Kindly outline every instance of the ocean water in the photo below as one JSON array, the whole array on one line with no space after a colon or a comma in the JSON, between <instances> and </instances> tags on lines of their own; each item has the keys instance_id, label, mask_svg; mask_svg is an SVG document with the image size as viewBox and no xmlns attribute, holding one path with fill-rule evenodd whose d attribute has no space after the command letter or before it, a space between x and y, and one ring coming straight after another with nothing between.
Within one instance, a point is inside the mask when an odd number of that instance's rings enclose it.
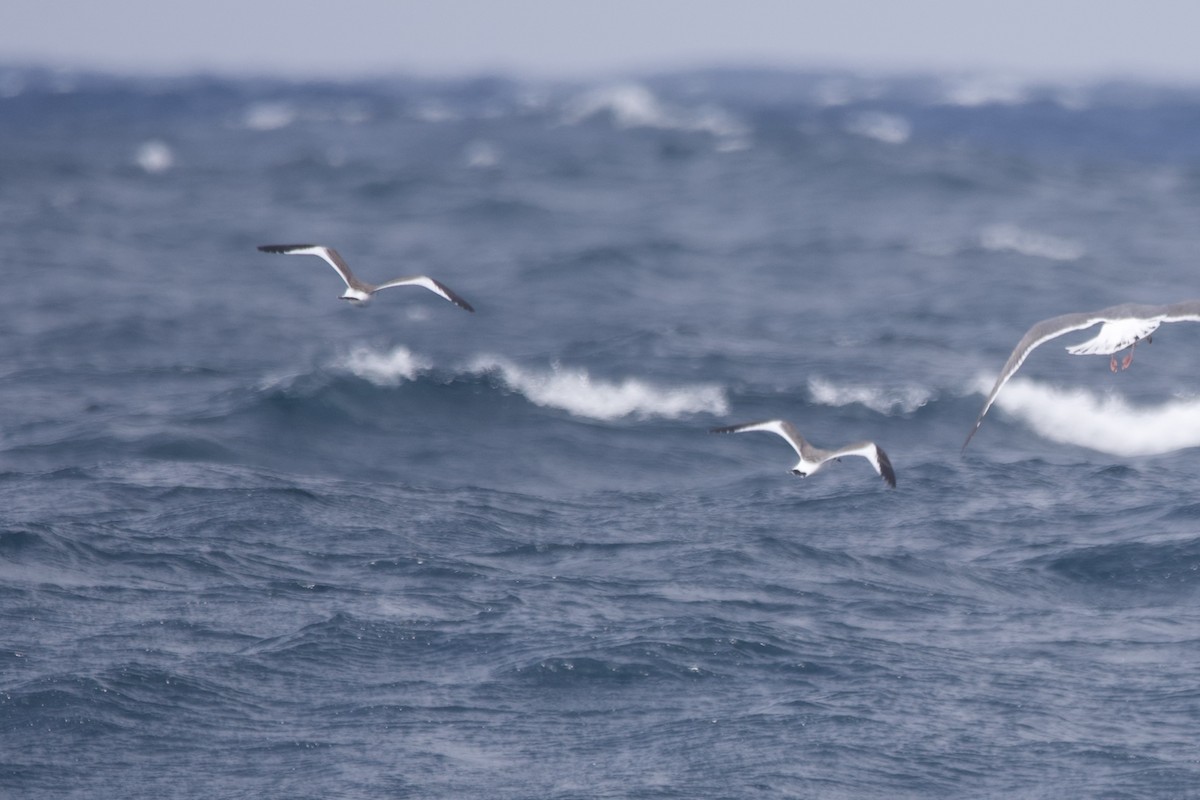
<instances>
[{"instance_id":1,"label":"ocean water","mask_svg":"<svg viewBox=\"0 0 1200 800\"><path fill-rule=\"evenodd\" d=\"M959 450L1003 361L1031 323L1062 312L1200 297L1200 88L1135 84L1020 84L977 77L704 70L577 83L412 79L316 83L206 77L142 79L8 67L0 78L0 708L0 797L606 798L1200 797L1200 325L1165 325L1125 372L1063 350L1086 332L1039 347L1002 394L964 456ZM892 457L899 485L890 491L861 458L797 479L788 445L772 435L709 436L709 427L783 417L822 447L872 438ZM340 300L338 276L316 258L260 254L257 244L309 241L334 246L366 280L429 273L472 302L472 315L419 288L388 289L363 309Z\"/></svg>"}]
</instances>

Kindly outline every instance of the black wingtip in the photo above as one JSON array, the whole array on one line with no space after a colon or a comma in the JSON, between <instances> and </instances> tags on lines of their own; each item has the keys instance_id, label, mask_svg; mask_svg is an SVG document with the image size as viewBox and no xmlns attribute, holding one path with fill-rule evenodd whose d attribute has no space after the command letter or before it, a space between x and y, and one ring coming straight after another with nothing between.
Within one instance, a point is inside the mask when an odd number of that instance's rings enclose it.
<instances>
[{"instance_id":1,"label":"black wingtip","mask_svg":"<svg viewBox=\"0 0 1200 800\"><path fill-rule=\"evenodd\" d=\"M270 244L266 245L261 245L256 248L260 251L271 253L288 253L294 250L316 247L319 245L307 244Z\"/></svg>"},{"instance_id":2,"label":"black wingtip","mask_svg":"<svg viewBox=\"0 0 1200 800\"><path fill-rule=\"evenodd\" d=\"M443 283L427 276L426 276L444 295L452 303L466 311L473 313L476 311L471 304Z\"/></svg>"},{"instance_id":3,"label":"black wingtip","mask_svg":"<svg viewBox=\"0 0 1200 800\"><path fill-rule=\"evenodd\" d=\"M876 451L880 464L880 472L881 476L887 485L891 488L896 488L896 479L894 469L889 458L885 452L876 445Z\"/></svg>"}]
</instances>

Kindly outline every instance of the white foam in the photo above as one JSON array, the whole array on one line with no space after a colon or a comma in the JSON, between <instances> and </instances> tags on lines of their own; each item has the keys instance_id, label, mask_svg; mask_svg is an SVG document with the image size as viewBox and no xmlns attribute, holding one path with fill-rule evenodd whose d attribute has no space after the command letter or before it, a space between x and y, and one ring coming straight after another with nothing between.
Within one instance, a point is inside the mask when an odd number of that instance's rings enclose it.
<instances>
[{"instance_id":1,"label":"white foam","mask_svg":"<svg viewBox=\"0 0 1200 800\"><path fill-rule=\"evenodd\" d=\"M967 107L976 107L986 105L1015 105L1025 102L1027 98L1027 91L1020 81L1012 77L996 75L984 75L960 78L953 81L946 87L943 100L946 104Z\"/></svg>"},{"instance_id":2,"label":"white foam","mask_svg":"<svg viewBox=\"0 0 1200 800\"><path fill-rule=\"evenodd\" d=\"M981 246L988 250L995 251L1010 250L1025 255L1059 261L1072 261L1081 258L1087 251L1081 243L1072 240L1026 230L1012 224L997 224L985 228L981 233L980 240Z\"/></svg>"},{"instance_id":3,"label":"white foam","mask_svg":"<svg viewBox=\"0 0 1200 800\"><path fill-rule=\"evenodd\" d=\"M641 419L656 418L673 419L700 413L723 415L729 413L724 389L710 383L665 388L633 377L614 382L592 378L586 369L565 367L556 363L545 369L526 368L500 356L480 355L463 367L457 368L461 375L497 375L507 388L522 395L535 405L562 410L576 416L606 421L631 416ZM432 369L433 365L402 345L383 352L361 345L335 361L333 366L380 386L396 386ZM281 379L288 382L295 377L290 375Z\"/></svg>"},{"instance_id":4,"label":"white foam","mask_svg":"<svg viewBox=\"0 0 1200 800\"><path fill-rule=\"evenodd\" d=\"M566 110L566 121L572 125L600 113L609 113L618 127L674 127L670 116L652 93L643 86L636 84L620 84L594 89L586 92L569 103Z\"/></svg>"},{"instance_id":5,"label":"white foam","mask_svg":"<svg viewBox=\"0 0 1200 800\"><path fill-rule=\"evenodd\" d=\"M138 148L134 156L136 164L146 172L152 174L160 174L171 168L174 163L174 154L168 145L160 140L154 139L142 143Z\"/></svg>"},{"instance_id":6,"label":"white foam","mask_svg":"<svg viewBox=\"0 0 1200 800\"><path fill-rule=\"evenodd\" d=\"M619 128L634 128L643 127L708 133L721 140L720 149L725 150L744 149L750 132L746 125L725 110L709 104L696 110L679 109L666 106L646 87L635 83L623 83L589 90L568 103L564 113L567 124L576 124L599 114L608 114Z\"/></svg>"},{"instance_id":7,"label":"white foam","mask_svg":"<svg viewBox=\"0 0 1200 800\"><path fill-rule=\"evenodd\" d=\"M729 412L723 388L710 384L675 387L660 387L635 378L626 378L619 382L593 379L585 368L564 368L557 364L546 370L527 369L501 357L481 356L472 361L469 371L479 374L497 374L509 388L522 394L531 402L539 406L556 408L577 416L606 421L628 416L647 418L658 417L672 419L691 414L704 413L723 415Z\"/></svg>"},{"instance_id":8,"label":"white foam","mask_svg":"<svg viewBox=\"0 0 1200 800\"><path fill-rule=\"evenodd\" d=\"M394 386L414 378L421 372L430 369L431 365L405 347L399 345L388 352L381 353L366 347L357 347L337 363L338 367L346 370L363 379L382 386Z\"/></svg>"},{"instance_id":9,"label":"white foam","mask_svg":"<svg viewBox=\"0 0 1200 800\"><path fill-rule=\"evenodd\" d=\"M279 129L286 127L294 122L297 116L296 110L290 104L274 102L261 102L252 104L245 110L242 120L245 127L257 131L267 131Z\"/></svg>"},{"instance_id":10,"label":"white foam","mask_svg":"<svg viewBox=\"0 0 1200 800\"><path fill-rule=\"evenodd\" d=\"M853 115L846 121L845 128L847 132L889 144L902 144L910 138L912 130L912 125L907 119L899 115L880 112L863 112Z\"/></svg>"},{"instance_id":11,"label":"white foam","mask_svg":"<svg viewBox=\"0 0 1200 800\"><path fill-rule=\"evenodd\" d=\"M871 386L839 385L818 376L808 380L808 390L813 402L818 404L837 407L853 404L859 404L875 412L886 415L911 413L929 402L933 394L927 388L916 386L880 388Z\"/></svg>"},{"instance_id":12,"label":"white foam","mask_svg":"<svg viewBox=\"0 0 1200 800\"><path fill-rule=\"evenodd\" d=\"M1158 455L1200 445L1200 398L1175 399L1156 406L1136 407L1117 394L1099 394L1084 388L1062 389L1025 379L1014 379L1004 389L994 405L1028 425L1039 435L1053 441L1075 445L1118 456ZM991 379L983 376L975 388L982 394L990 390Z\"/></svg>"}]
</instances>

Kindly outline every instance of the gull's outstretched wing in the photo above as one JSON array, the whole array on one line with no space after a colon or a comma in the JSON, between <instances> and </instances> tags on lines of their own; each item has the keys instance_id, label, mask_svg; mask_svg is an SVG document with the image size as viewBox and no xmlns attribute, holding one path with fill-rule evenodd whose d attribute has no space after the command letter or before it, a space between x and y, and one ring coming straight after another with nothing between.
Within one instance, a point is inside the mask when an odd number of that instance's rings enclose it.
<instances>
[{"instance_id":1,"label":"gull's outstretched wing","mask_svg":"<svg viewBox=\"0 0 1200 800\"><path fill-rule=\"evenodd\" d=\"M413 276L390 280L375 287L375 291L397 286L412 285L422 286L469 312L474 312L473 308L467 301L440 282L426 276Z\"/></svg>"},{"instance_id":2,"label":"gull's outstretched wing","mask_svg":"<svg viewBox=\"0 0 1200 800\"><path fill-rule=\"evenodd\" d=\"M332 248L319 245L305 244L286 244L282 245L261 245L257 249L264 252L286 254L314 255L320 257L333 267L348 287L366 290L365 286L355 277L338 252Z\"/></svg>"},{"instance_id":3,"label":"gull's outstretched wing","mask_svg":"<svg viewBox=\"0 0 1200 800\"><path fill-rule=\"evenodd\" d=\"M784 438L801 458L805 458L805 454L802 450L806 443L791 423L783 420L776 419L715 428L711 429L709 433L735 433L753 431L764 431L774 433Z\"/></svg>"},{"instance_id":4,"label":"gull's outstretched wing","mask_svg":"<svg viewBox=\"0 0 1200 800\"><path fill-rule=\"evenodd\" d=\"M889 458L886 453L873 442L859 442L833 451L827 455L826 459L852 455L861 456L867 459L889 487L895 488L896 484L895 473Z\"/></svg>"},{"instance_id":5,"label":"gull's outstretched wing","mask_svg":"<svg viewBox=\"0 0 1200 800\"><path fill-rule=\"evenodd\" d=\"M981 425L984 418L1002 388L1023 363L1033 349L1046 342L1070 332L1085 329L1107 320L1107 310L1103 311L1066 314L1038 322L1029 329L1019 342L1004 365L972 429L964 442L962 449L964 451L972 438Z\"/></svg>"}]
</instances>

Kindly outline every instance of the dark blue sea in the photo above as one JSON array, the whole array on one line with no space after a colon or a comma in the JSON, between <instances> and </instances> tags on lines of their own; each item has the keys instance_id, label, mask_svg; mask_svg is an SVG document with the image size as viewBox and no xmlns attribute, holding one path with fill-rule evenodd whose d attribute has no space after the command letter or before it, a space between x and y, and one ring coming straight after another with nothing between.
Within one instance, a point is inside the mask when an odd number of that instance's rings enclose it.
<instances>
[{"instance_id":1,"label":"dark blue sea","mask_svg":"<svg viewBox=\"0 0 1200 800\"><path fill-rule=\"evenodd\" d=\"M1063 351L1090 331L1042 345L1003 392L964 455L959 450L1003 361L1037 320L1124 302L1168 303L1200 295L1200 87L1130 83L1044 84L975 76L708 70L567 82L487 78L307 82L203 76L150 79L14 67L0 71L0 797L22 798L1200 798L1200 325L1164 325L1126 371ZM801 480L786 442L767 433L712 437L710 427L786 418L819 447L872 439L892 457L899 485L890 491L863 459L849 457ZM419 287L386 289L364 308L337 298L344 286L319 258L259 253L261 243L332 245L365 280L431 274L474 305L471 315Z\"/></svg>"}]
</instances>

